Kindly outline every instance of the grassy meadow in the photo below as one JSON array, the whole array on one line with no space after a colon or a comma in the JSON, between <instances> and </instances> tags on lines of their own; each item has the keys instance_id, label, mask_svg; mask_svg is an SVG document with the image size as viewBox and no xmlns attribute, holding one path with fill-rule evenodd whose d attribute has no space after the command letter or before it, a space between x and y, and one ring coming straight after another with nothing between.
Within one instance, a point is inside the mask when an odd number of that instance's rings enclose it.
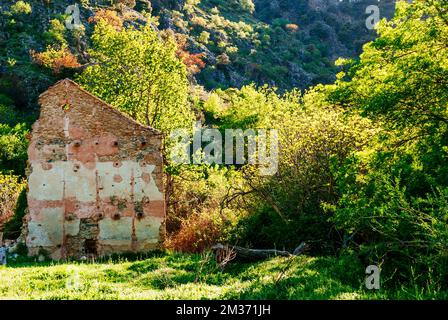
<instances>
[{"instance_id":1,"label":"grassy meadow","mask_svg":"<svg viewBox=\"0 0 448 320\"><path fill-rule=\"evenodd\" d=\"M417 299L448 298L447 294L435 294L411 288L401 288L397 290L368 291L364 285L364 272L349 258L321 257L317 258L306 256L290 258L280 257L257 263L239 263L229 264L223 272L210 255L175 254L171 253L157 253L143 259L112 258L100 261L70 262L63 263L49 262L19 262L0 267L0 298L5 299L47 299L51 300L70 299L96 300L123 299L141 300L148 299L331 299L341 300L364 299Z\"/></svg>"}]
</instances>

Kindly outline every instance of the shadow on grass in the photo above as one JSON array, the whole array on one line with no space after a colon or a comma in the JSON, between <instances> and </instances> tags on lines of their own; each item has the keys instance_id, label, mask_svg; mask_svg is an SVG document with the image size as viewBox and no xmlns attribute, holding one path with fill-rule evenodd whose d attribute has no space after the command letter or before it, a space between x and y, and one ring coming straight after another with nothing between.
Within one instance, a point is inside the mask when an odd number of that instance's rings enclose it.
<instances>
[{"instance_id":1,"label":"shadow on grass","mask_svg":"<svg viewBox=\"0 0 448 320\"><path fill-rule=\"evenodd\" d=\"M352 257L325 257L315 258L303 256L292 258L279 258L253 263L237 263L229 264L223 273L213 260L205 261L198 255L173 254L156 259L135 262L129 266L128 270L133 272L134 284L140 288L162 290L169 288L174 288L188 284L219 286L224 286L233 288L220 295L222 299L353 299L358 298L364 293L361 289L365 277L365 273L359 261Z\"/></svg>"},{"instance_id":2,"label":"shadow on grass","mask_svg":"<svg viewBox=\"0 0 448 320\"><path fill-rule=\"evenodd\" d=\"M271 261L267 261L259 265L255 268L252 266L241 273L240 278L243 282L251 278L256 280L246 282L247 286L242 285L243 289L223 295L221 298L226 299L259 299L263 300L272 299L276 300L301 299L317 299L321 300L336 299L353 299L360 298L363 294L362 285L365 278L365 274L360 264L351 257L347 258L322 257L318 258L302 257L295 257L291 262L291 258L277 260L276 264L269 266Z\"/></svg>"},{"instance_id":3,"label":"shadow on grass","mask_svg":"<svg viewBox=\"0 0 448 320\"><path fill-rule=\"evenodd\" d=\"M66 278L72 275L73 270L78 270L86 283L100 282L106 285L122 284L137 291L156 290L162 292L167 289L182 291L184 285L204 290L203 298L207 298L207 288L214 290L218 287L223 288L222 293L217 296L223 299L351 299L358 298L364 293L361 289L365 274L361 264L352 257L322 257L316 258L304 256L289 258L280 257L255 263L233 263L228 265L225 271L221 271L212 256L192 254L171 253L159 251L142 255L130 254L117 255L90 261L41 262L27 261L11 264L6 268L32 268L26 273L30 283L42 281L54 283L55 288L63 286ZM50 270L46 267L55 267Z\"/></svg>"},{"instance_id":4,"label":"shadow on grass","mask_svg":"<svg viewBox=\"0 0 448 320\"><path fill-rule=\"evenodd\" d=\"M279 257L255 263L230 263L223 272L216 263L212 255L184 254L158 251L143 255L117 255L92 261L39 262L31 261L16 262L6 267L0 267L0 289L7 296L24 298L97 299L115 299L119 297L128 297L174 299L253 299L257 300L278 299L304 300L315 299L323 300L332 299L421 299L446 298L447 294L436 290L422 291L422 288L404 287L394 290L368 291L364 288L365 268L355 255L348 255L337 257L316 257L302 256L291 258ZM81 289L72 289L66 285L78 276Z\"/></svg>"}]
</instances>

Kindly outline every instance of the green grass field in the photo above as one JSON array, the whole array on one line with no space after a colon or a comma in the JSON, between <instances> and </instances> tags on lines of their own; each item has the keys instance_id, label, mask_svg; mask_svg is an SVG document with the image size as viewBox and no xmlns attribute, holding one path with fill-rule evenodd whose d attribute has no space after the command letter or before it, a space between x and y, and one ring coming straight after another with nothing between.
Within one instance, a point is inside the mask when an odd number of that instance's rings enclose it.
<instances>
[{"instance_id":1,"label":"green grass field","mask_svg":"<svg viewBox=\"0 0 448 320\"><path fill-rule=\"evenodd\" d=\"M0 267L0 298L5 299L383 299L387 298L414 299L447 298L446 294L437 296L418 291L403 289L398 292L370 291L364 289L364 271L346 259L301 257L289 258L276 258L262 262L250 264L230 264L224 272L207 256L179 254L158 253L144 259L131 261L121 258L98 261L63 263L48 262L44 263L30 262L23 262ZM340 274L344 274L344 278L339 278Z\"/></svg>"}]
</instances>

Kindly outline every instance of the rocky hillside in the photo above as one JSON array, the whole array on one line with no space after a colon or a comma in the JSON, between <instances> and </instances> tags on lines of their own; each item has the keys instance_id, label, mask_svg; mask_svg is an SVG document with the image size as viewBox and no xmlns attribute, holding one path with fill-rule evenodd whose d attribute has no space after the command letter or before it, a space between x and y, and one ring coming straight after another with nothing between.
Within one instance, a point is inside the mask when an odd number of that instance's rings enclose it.
<instances>
[{"instance_id":1,"label":"rocky hillside","mask_svg":"<svg viewBox=\"0 0 448 320\"><path fill-rule=\"evenodd\" d=\"M44 51L52 42L66 43L81 63L88 63L88 36L92 28L89 19L99 9L114 9L129 24L146 23L144 13L149 12L159 20L154 26L161 30L170 29L185 39L185 50L202 58L205 63L195 74L196 81L209 89L216 88L239 87L248 83L267 84L284 89L298 87L303 89L318 83L326 83L333 80L336 70L334 62L339 56L356 57L363 44L375 36L374 31L366 29L365 22L368 15L364 12L369 4L379 4L382 17L390 17L394 10L394 1L360 0L168 0L83 0L79 1L65 0L40 0L12 1L0 0L0 84L3 91L14 98L17 105L31 105L38 94L55 81L53 74L44 72L31 61L30 53ZM80 21L85 29L78 33L65 29L66 7L77 2L80 8Z\"/></svg>"},{"instance_id":2,"label":"rocky hillside","mask_svg":"<svg viewBox=\"0 0 448 320\"><path fill-rule=\"evenodd\" d=\"M221 87L238 87L248 82L265 83L287 89L295 87L306 88L314 84L333 81L335 72L334 62L339 56L356 57L361 51L362 45L374 38L375 32L366 28L365 23L368 16L366 9L370 4L379 5L381 17L392 17L394 9L394 1L358 0L216 0L165 1L154 3L154 13L161 16L161 28L170 28L190 36L192 50L199 52L206 52L207 67L197 76L198 80L208 88Z\"/></svg>"}]
</instances>

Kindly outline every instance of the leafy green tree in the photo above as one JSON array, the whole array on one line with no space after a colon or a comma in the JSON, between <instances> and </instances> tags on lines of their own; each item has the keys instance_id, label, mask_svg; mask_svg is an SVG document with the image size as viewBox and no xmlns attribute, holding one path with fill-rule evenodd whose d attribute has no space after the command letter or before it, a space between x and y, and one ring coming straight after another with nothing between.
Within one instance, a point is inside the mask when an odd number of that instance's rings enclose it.
<instances>
[{"instance_id":1,"label":"leafy green tree","mask_svg":"<svg viewBox=\"0 0 448 320\"><path fill-rule=\"evenodd\" d=\"M88 90L140 122L168 133L175 127L191 127L192 113L187 100L187 96L189 87L186 68L176 56L176 44L171 38L161 39L149 24L138 29L131 27L119 30L109 25L103 20L99 20L92 36L93 45L90 54L95 63L90 66L78 77L78 81Z\"/></svg>"},{"instance_id":2,"label":"leafy green tree","mask_svg":"<svg viewBox=\"0 0 448 320\"><path fill-rule=\"evenodd\" d=\"M390 21L383 20L378 27L379 38L365 46L360 63L355 66L350 73L352 80L341 84L340 89L336 91L345 106L356 107L362 110L364 114L381 121L391 129L399 128L403 129L418 127L423 131L434 126L442 126L448 124L448 112L447 108L448 94L448 2L425 0L410 4L401 0L397 5L396 18Z\"/></svg>"},{"instance_id":3,"label":"leafy green tree","mask_svg":"<svg viewBox=\"0 0 448 320\"><path fill-rule=\"evenodd\" d=\"M224 91L217 90L204 105L207 112L214 114L216 123L222 128L263 129L277 129L279 142L278 172L271 176L261 176L257 167L248 165L241 168L246 185L237 192L230 193L234 200L239 193L244 195L246 210L250 213L241 221L237 230L234 234L234 240L243 243L258 247L269 247L280 246L293 249L302 241L313 243L314 252L330 251L335 249L338 238L332 231L332 226L322 206L324 202L335 204L337 200L335 178L330 169L333 163L341 163L355 150L359 150L375 131L370 121L357 115L344 115L344 110L325 101L328 89L322 86L302 95L298 90L280 95L273 89L266 87L257 89L253 86L245 86L241 90L231 89Z\"/></svg>"},{"instance_id":4,"label":"leafy green tree","mask_svg":"<svg viewBox=\"0 0 448 320\"><path fill-rule=\"evenodd\" d=\"M345 243L358 249L368 257L366 263L382 265L385 273L394 280L407 282L411 279L420 285L437 285L446 288L448 229L446 222L448 218L447 200L448 182L448 1L413 1L411 4L401 0L397 5L396 17L390 21L382 21L378 28L379 38L365 46L359 62L353 64L348 74L341 73L331 95L331 101L351 111L369 117L383 128L372 137L370 145L361 152L353 155L343 167L334 168L341 197L335 211L334 220L339 228L344 231Z\"/></svg>"}]
</instances>

